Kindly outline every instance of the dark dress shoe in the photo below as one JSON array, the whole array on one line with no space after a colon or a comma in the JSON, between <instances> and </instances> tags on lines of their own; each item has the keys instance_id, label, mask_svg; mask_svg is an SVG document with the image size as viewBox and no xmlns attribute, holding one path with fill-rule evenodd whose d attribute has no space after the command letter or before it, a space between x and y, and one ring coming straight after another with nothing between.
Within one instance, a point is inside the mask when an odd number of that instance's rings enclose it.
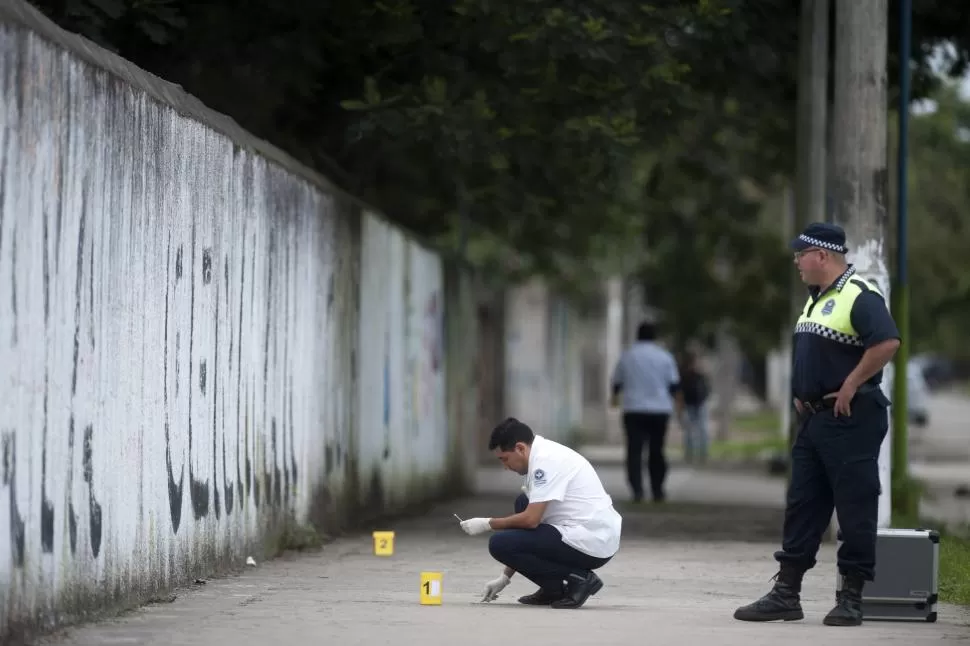
<instances>
[{"instance_id":1,"label":"dark dress shoe","mask_svg":"<svg viewBox=\"0 0 970 646\"><path fill-rule=\"evenodd\" d=\"M560 600L564 596L562 591L554 591L541 588L532 594L520 597L517 602L527 605L549 605L556 601Z\"/></svg>"},{"instance_id":2,"label":"dark dress shoe","mask_svg":"<svg viewBox=\"0 0 970 646\"><path fill-rule=\"evenodd\" d=\"M603 586L603 581L592 571L584 578L580 578L575 575L571 575L566 586L565 594L563 598L550 604L552 608L563 609L576 609L582 607L590 596L595 595Z\"/></svg>"}]
</instances>

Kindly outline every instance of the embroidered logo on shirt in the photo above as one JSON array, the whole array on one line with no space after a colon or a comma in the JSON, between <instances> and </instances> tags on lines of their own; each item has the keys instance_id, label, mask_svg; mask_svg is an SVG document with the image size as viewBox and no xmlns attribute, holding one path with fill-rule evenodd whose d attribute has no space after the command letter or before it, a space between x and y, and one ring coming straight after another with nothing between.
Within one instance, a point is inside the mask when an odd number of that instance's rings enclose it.
<instances>
[{"instance_id":1,"label":"embroidered logo on shirt","mask_svg":"<svg viewBox=\"0 0 970 646\"><path fill-rule=\"evenodd\" d=\"M535 484L543 484L545 475L544 471L541 469L536 469L533 475L533 479Z\"/></svg>"},{"instance_id":2,"label":"embroidered logo on shirt","mask_svg":"<svg viewBox=\"0 0 970 646\"><path fill-rule=\"evenodd\" d=\"M835 305L835 299L830 299L825 302L822 310L822 314L827 316L831 314L834 309Z\"/></svg>"}]
</instances>

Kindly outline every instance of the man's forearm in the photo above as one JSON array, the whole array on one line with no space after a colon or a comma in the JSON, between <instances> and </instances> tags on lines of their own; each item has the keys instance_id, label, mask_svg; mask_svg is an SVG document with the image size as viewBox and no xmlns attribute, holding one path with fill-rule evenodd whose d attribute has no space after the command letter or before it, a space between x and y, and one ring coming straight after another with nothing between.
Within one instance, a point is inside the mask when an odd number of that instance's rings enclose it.
<instances>
[{"instance_id":1,"label":"man's forearm","mask_svg":"<svg viewBox=\"0 0 970 646\"><path fill-rule=\"evenodd\" d=\"M490 525L494 530L515 529L532 529L536 527L538 523L534 521L531 515L526 512L521 512L510 516L499 518L491 518Z\"/></svg>"},{"instance_id":2,"label":"man's forearm","mask_svg":"<svg viewBox=\"0 0 970 646\"><path fill-rule=\"evenodd\" d=\"M898 340L893 339L885 341L866 350L858 365L846 379L846 383L857 388L886 366L895 354L900 344Z\"/></svg>"}]
</instances>

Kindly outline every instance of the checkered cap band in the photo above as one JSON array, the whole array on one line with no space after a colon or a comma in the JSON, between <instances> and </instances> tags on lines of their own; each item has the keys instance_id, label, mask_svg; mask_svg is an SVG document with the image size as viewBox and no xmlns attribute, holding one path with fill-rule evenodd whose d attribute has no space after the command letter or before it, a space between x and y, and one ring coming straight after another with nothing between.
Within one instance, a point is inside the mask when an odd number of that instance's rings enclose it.
<instances>
[{"instance_id":1,"label":"checkered cap band","mask_svg":"<svg viewBox=\"0 0 970 646\"><path fill-rule=\"evenodd\" d=\"M862 347L863 345L861 338L831 329L817 323L811 322L801 322L796 325L795 333L804 333L816 335L843 344L856 347Z\"/></svg>"},{"instance_id":2,"label":"checkered cap band","mask_svg":"<svg viewBox=\"0 0 970 646\"><path fill-rule=\"evenodd\" d=\"M821 240L804 234L800 234L799 239L807 244L821 248L831 250L840 253L847 253L847 248L843 245L833 243L825 242Z\"/></svg>"}]
</instances>

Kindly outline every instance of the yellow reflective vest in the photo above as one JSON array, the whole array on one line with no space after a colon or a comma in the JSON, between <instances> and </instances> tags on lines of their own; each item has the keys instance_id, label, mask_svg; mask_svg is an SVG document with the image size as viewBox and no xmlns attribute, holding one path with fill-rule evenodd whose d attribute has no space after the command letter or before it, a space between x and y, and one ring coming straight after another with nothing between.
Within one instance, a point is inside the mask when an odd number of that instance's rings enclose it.
<instances>
[{"instance_id":1,"label":"yellow reflective vest","mask_svg":"<svg viewBox=\"0 0 970 646\"><path fill-rule=\"evenodd\" d=\"M851 321L852 307L857 297L865 291L874 291L882 297L882 292L873 280L863 278L854 272L846 275L831 289L816 300L810 294L795 327L795 333L809 333L847 345L861 348L863 344Z\"/></svg>"}]
</instances>

